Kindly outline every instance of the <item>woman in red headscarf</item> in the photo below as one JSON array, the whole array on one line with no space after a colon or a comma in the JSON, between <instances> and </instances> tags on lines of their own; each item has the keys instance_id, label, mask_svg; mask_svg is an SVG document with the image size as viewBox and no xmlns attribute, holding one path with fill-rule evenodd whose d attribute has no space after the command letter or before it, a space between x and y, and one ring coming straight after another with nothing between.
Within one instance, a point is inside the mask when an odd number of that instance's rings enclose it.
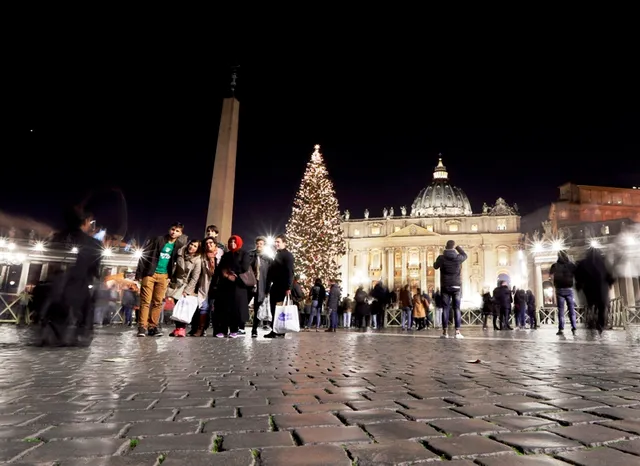
<instances>
[{"instance_id":1,"label":"woman in red headscarf","mask_svg":"<svg viewBox=\"0 0 640 466\"><path fill-rule=\"evenodd\" d=\"M250 270L250 255L242 249L243 241L238 235L232 235L228 241L229 251L223 255L216 269L215 288L210 295L214 298L214 309L213 313L214 335L218 338L230 337L237 338L240 323L248 321L248 288L240 276Z\"/></svg>"}]
</instances>

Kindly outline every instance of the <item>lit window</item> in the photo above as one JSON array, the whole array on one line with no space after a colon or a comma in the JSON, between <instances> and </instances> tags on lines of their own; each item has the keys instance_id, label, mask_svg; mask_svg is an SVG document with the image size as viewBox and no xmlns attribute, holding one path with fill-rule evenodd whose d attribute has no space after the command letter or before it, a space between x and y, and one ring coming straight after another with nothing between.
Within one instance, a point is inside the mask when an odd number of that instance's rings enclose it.
<instances>
[{"instance_id":1,"label":"lit window","mask_svg":"<svg viewBox=\"0 0 640 466\"><path fill-rule=\"evenodd\" d=\"M427 225L426 227L427 231L432 232L433 232L433 225Z\"/></svg>"},{"instance_id":2,"label":"lit window","mask_svg":"<svg viewBox=\"0 0 640 466\"><path fill-rule=\"evenodd\" d=\"M359 229L355 229L354 231L354 235L357 236L361 235L360 234L360 233Z\"/></svg>"},{"instance_id":3,"label":"lit window","mask_svg":"<svg viewBox=\"0 0 640 466\"><path fill-rule=\"evenodd\" d=\"M473 232L477 232L478 230L478 225L476 224L472 224L471 227L471 231Z\"/></svg>"},{"instance_id":4,"label":"lit window","mask_svg":"<svg viewBox=\"0 0 640 466\"><path fill-rule=\"evenodd\" d=\"M607 235L611 234L610 233L609 226L605 225L602 228L602 234Z\"/></svg>"},{"instance_id":5,"label":"lit window","mask_svg":"<svg viewBox=\"0 0 640 466\"><path fill-rule=\"evenodd\" d=\"M380 235L380 227L374 226L376 227L371 227L371 235Z\"/></svg>"},{"instance_id":6,"label":"lit window","mask_svg":"<svg viewBox=\"0 0 640 466\"><path fill-rule=\"evenodd\" d=\"M458 224L450 224L449 227L449 232L456 232L460 229L459 228Z\"/></svg>"},{"instance_id":7,"label":"lit window","mask_svg":"<svg viewBox=\"0 0 640 466\"><path fill-rule=\"evenodd\" d=\"M509 264L509 252L507 248L502 247L498 249L498 265L501 266L508 266Z\"/></svg>"},{"instance_id":8,"label":"lit window","mask_svg":"<svg viewBox=\"0 0 640 466\"><path fill-rule=\"evenodd\" d=\"M419 253L416 251L411 251L410 253L409 260L409 264L414 266L419 264Z\"/></svg>"},{"instance_id":9,"label":"lit window","mask_svg":"<svg viewBox=\"0 0 640 466\"><path fill-rule=\"evenodd\" d=\"M434 260L434 255L432 251L429 251L427 255L427 265L432 268Z\"/></svg>"},{"instance_id":10,"label":"lit window","mask_svg":"<svg viewBox=\"0 0 640 466\"><path fill-rule=\"evenodd\" d=\"M497 230L500 231L506 231L507 227L506 222L507 221L503 219L499 219L497 225Z\"/></svg>"}]
</instances>

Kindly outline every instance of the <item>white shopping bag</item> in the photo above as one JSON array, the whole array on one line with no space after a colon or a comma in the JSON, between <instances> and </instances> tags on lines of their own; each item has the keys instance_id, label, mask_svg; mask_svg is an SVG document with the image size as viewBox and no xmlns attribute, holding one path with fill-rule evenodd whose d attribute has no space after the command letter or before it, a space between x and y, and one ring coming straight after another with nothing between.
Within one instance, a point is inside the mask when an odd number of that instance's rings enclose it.
<instances>
[{"instance_id":1,"label":"white shopping bag","mask_svg":"<svg viewBox=\"0 0 640 466\"><path fill-rule=\"evenodd\" d=\"M179 299L177 303L175 304L171 318L173 320L184 323L190 323L194 314L198 307L198 298L195 296L188 296Z\"/></svg>"},{"instance_id":2,"label":"white shopping bag","mask_svg":"<svg viewBox=\"0 0 640 466\"><path fill-rule=\"evenodd\" d=\"M269 296L267 295L265 299L260 306L257 312L257 317L259 320L266 321L270 321L272 317L271 312Z\"/></svg>"},{"instance_id":3,"label":"white shopping bag","mask_svg":"<svg viewBox=\"0 0 640 466\"><path fill-rule=\"evenodd\" d=\"M299 321L298 308L292 301L290 297L286 296L282 305L277 305L275 312L275 321L273 324L273 330L275 333L282 334L300 331Z\"/></svg>"}]
</instances>

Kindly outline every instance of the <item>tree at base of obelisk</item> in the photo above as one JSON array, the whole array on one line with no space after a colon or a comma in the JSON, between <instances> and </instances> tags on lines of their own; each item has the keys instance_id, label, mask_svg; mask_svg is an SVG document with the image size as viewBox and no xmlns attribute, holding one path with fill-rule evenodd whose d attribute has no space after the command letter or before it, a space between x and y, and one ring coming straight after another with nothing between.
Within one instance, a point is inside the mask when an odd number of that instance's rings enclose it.
<instances>
[{"instance_id":1,"label":"tree at base of obelisk","mask_svg":"<svg viewBox=\"0 0 640 466\"><path fill-rule=\"evenodd\" d=\"M325 286L332 279L340 279L340 260L346 252L346 245L343 235L339 207L334 188L318 146L317 144L308 163L299 188L293 203L292 214L286 226L286 235L288 239L288 248L295 256L295 274L300 276L300 281L308 292L316 278L320 278Z\"/></svg>"}]
</instances>

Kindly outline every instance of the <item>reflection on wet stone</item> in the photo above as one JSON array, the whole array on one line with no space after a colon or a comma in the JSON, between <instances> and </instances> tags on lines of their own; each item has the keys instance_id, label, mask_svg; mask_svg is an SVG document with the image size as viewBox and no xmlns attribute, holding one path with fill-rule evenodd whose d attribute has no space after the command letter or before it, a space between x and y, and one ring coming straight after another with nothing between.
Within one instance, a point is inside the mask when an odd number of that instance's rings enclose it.
<instances>
[{"instance_id":1,"label":"reflection on wet stone","mask_svg":"<svg viewBox=\"0 0 640 466\"><path fill-rule=\"evenodd\" d=\"M0 327L0 336L5 342L0 361L0 464L120 466L170 464L209 465L390 465L426 462L459 466L481 466L640 465L640 372L626 333L614 332L599 340L579 333L577 340L558 341L550 330L493 337L469 329L466 341L440 340L436 335L400 336L395 333L303 333L283 340L188 338L137 339L127 330L114 328L100 330L92 347L48 350L24 346L14 327ZM469 364L479 358L482 364Z\"/></svg>"}]
</instances>

